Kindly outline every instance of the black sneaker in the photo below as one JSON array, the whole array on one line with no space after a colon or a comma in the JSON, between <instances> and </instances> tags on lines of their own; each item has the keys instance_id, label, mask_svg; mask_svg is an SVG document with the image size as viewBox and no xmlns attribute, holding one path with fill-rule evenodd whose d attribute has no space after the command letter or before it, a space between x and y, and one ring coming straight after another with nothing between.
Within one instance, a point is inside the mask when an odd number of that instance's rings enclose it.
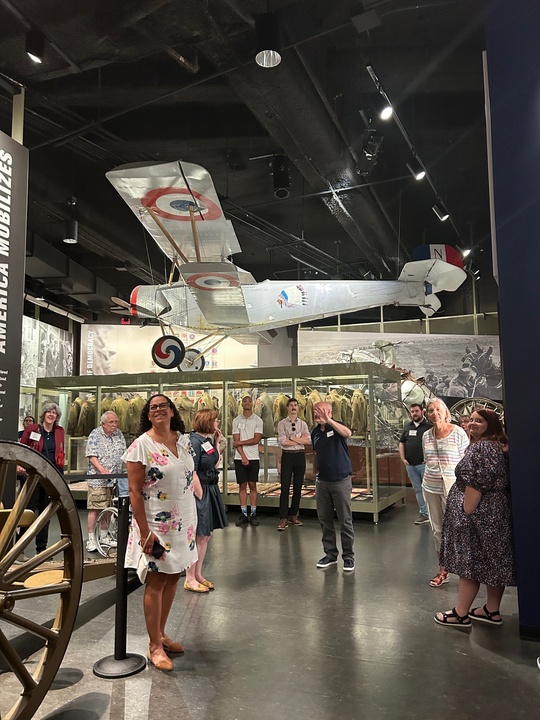
<instances>
[{"instance_id":1,"label":"black sneaker","mask_svg":"<svg viewBox=\"0 0 540 720\"><path fill-rule=\"evenodd\" d=\"M414 523L415 525L419 525L428 524L430 521L428 516L421 513L420 513L417 519Z\"/></svg>"},{"instance_id":2,"label":"black sneaker","mask_svg":"<svg viewBox=\"0 0 540 720\"><path fill-rule=\"evenodd\" d=\"M330 566L338 564L337 563L337 559L333 559L327 556L326 556L319 560L316 566L318 568L326 568Z\"/></svg>"},{"instance_id":3,"label":"black sneaker","mask_svg":"<svg viewBox=\"0 0 540 720\"><path fill-rule=\"evenodd\" d=\"M260 524L258 519L257 514L251 514L249 518L249 521L252 526L259 526Z\"/></svg>"},{"instance_id":4,"label":"black sneaker","mask_svg":"<svg viewBox=\"0 0 540 720\"><path fill-rule=\"evenodd\" d=\"M349 557L348 557L344 559L343 565L343 569L345 572L349 572L354 571L355 567L354 559Z\"/></svg>"},{"instance_id":5,"label":"black sneaker","mask_svg":"<svg viewBox=\"0 0 540 720\"><path fill-rule=\"evenodd\" d=\"M242 512L236 524L237 527L241 527L249 524L249 519L247 515L243 513Z\"/></svg>"}]
</instances>

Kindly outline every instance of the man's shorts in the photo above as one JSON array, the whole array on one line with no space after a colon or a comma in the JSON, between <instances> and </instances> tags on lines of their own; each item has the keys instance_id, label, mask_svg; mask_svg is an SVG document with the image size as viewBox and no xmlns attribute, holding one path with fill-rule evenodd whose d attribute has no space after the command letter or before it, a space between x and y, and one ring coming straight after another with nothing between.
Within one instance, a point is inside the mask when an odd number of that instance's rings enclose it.
<instances>
[{"instance_id":1,"label":"man's shorts","mask_svg":"<svg viewBox=\"0 0 540 720\"><path fill-rule=\"evenodd\" d=\"M260 460L250 460L248 465L243 465L241 460L234 460L236 480L239 485L249 482L257 482L259 474L260 464Z\"/></svg>"},{"instance_id":2,"label":"man's shorts","mask_svg":"<svg viewBox=\"0 0 540 720\"><path fill-rule=\"evenodd\" d=\"M92 510L102 510L112 505L112 495L111 488L105 487L92 487L88 486L87 505L87 509Z\"/></svg>"}]
</instances>

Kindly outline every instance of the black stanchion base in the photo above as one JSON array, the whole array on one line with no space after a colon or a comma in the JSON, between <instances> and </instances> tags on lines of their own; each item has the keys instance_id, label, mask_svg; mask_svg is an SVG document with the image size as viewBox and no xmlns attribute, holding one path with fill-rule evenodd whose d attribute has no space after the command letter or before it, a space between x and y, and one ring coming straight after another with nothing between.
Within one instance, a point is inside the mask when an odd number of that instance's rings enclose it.
<instances>
[{"instance_id":1,"label":"black stanchion base","mask_svg":"<svg viewBox=\"0 0 540 720\"><path fill-rule=\"evenodd\" d=\"M147 663L146 658L140 655L131 653L126 653L126 658L117 661L113 655L105 657L96 662L93 667L93 672L97 677L110 679L128 677L138 673L144 669Z\"/></svg>"}]
</instances>

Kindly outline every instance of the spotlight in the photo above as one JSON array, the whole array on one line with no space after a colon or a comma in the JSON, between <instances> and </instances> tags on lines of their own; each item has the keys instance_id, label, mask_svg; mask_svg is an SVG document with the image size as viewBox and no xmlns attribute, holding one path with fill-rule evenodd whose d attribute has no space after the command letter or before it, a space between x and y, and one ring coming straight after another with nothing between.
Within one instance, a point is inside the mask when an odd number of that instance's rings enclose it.
<instances>
[{"instance_id":1,"label":"spotlight","mask_svg":"<svg viewBox=\"0 0 540 720\"><path fill-rule=\"evenodd\" d=\"M279 199L285 199L289 197L290 193L290 182L288 170L288 164L287 157L282 155L275 155L272 161L272 166L274 190L274 196Z\"/></svg>"},{"instance_id":2,"label":"spotlight","mask_svg":"<svg viewBox=\"0 0 540 720\"><path fill-rule=\"evenodd\" d=\"M45 39L42 33L36 30L28 30L26 37L26 51L31 60L36 63L40 64L43 62L45 47Z\"/></svg>"},{"instance_id":3,"label":"spotlight","mask_svg":"<svg viewBox=\"0 0 540 720\"><path fill-rule=\"evenodd\" d=\"M417 160L412 160L408 162L407 161L406 166L414 178L415 180L419 181L423 179L426 175L426 171L423 167Z\"/></svg>"},{"instance_id":4,"label":"spotlight","mask_svg":"<svg viewBox=\"0 0 540 720\"><path fill-rule=\"evenodd\" d=\"M471 249L465 249L464 251L463 249L462 256L464 257L468 257L471 253Z\"/></svg>"},{"instance_id":5,"label":"spotlight","mask_svg":"<svg viewBox=\"0 0 540 720\"><path fill-rule=\"evenodd\" d=\"M272 13L266 13L256 18L255 29L255 42L256 50L255 61L260 67L267 68L276 67L281 61L281 57L280 30L277 15Z\"/></svg>"},{"instance_id":6,"label":"spotlight","mask_svg":"<svg viewBox=\"0 0 540 720\"><path fill-rule=\"evenodd\" d=\"M34 284L34 296L36 300L44 300L44 296L45 286L44 282L40 280L36 280Z\"/></svg>"},{"instance_id":7,"label":"spotlight","mask_svg":"<svg viewBox=\"0 0 540 720\"><path fill-rule=\"evenodd\" d=\"M445 208L440 209L438 205L434 205L432 208L433 211L437 216L441 222L448 220L449 216L449 214Z\"/></svg>"},{"instance_id":8,"label":"spotlight","mask_svg":"<svg viewBox=\"0 0 540 720\"><path fill-rule=\"evenodd\" d=\"M67 218L66 222L64 235L63 242L67 244L77 244L78 240L78 222L73 218Z\"/></svg>"},{"instance_id":9,"label":"spotlight","mask_svg":"<svg viewBox=\"0 0 540 720\"><path fill-rule=\"evenodd\" d=\"M383 120L387 120L391 118L393 114L393 109L391 105L386 105L380 113L380 118Z\"/></svg>"},{"instance_id":10,"label":"spotlight","mask_svg":"<svg viewBox=\"0 0 540 720\"><path fill-rule=\"evenodd\" d=\"M367 159L376 162L384 137L373 128L367 128L364 132L362 142L362 151Z\"/></svg>"}]
</instances>

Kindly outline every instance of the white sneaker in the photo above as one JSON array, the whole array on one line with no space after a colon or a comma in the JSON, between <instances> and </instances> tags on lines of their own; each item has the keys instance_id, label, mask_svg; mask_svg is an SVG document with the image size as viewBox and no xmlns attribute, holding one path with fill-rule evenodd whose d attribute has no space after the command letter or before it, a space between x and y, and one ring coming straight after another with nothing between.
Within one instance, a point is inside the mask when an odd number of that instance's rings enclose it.
<instances>
[{"instance_id":1,"label":"white sneaker","mask_svg":"<svg viewBox=\"0 0 540 720\"><path fill-rule=\"evenodd\" d=\"M100 538L100 541L101 545L111 548L116 548L117 546L117 542L109 536L107 534L107 536Z\"/></svg>"},{"instance_id":2,"label":"white sneaker","mask_svg":"<svg viewBox=\"0 0 540 720\"><path fill-rule=\"evenodd\" d=\"M86 551L89 552L94 552L98 549L96 544L94 538L92 538L87 540L86 545Z\"/></svg>"}]
</instances>

